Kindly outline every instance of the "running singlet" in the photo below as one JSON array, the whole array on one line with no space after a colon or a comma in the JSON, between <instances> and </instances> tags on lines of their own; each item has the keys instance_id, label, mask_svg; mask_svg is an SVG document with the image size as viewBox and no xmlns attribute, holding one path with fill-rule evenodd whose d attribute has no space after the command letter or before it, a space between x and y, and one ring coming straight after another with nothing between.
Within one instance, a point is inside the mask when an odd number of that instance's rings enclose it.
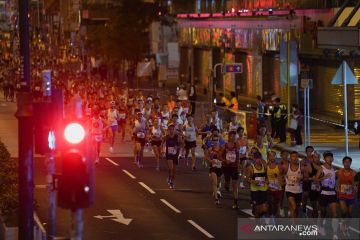
<instances>
[{"instance_id":1,"label":"running singlet","mask_svg":"<svg viewBox=\"0 0 360 240\"><path fill-rule=\"evenodd\" d=\"M177 156L179 152L178 150L179 146L178 137L176 134L172 137L169 136L171 135L167 135L166 138L165 143L166 141L166 158L173 158L177 157Z\"/></svg>"},{"instance_id":2,"label":"running singlet","mask_svg":"<svg viewBox=\"0 0 360 240\"><path fill-rule=\"evenodd\" d=\"M302 176L300 164L298 164L298 166L297 170L293 171L291 169L291 165L289 162L288 169L286 175L286 183L285 190L286 192L297 193L302 193Z\"/></svg>"},{"instance_id":3,"label":"running singlet","mask_svg":"<svg viewBox=\"0 0 360 240\"><path fill-rule=\"evenodd\" d=\"M251 183L250 186L250 191L266 191L268 188L266 182L266 177L265 168L263 164L261 164L261 169L257 169L254 164L252 164L253 174L252 179L259 182L257 184Z\"/></svg>"},{"instance_id":4,"label":"running singlet","mask_svg":"<svg viewBox=\"0 0 360 240\"><path fill-rule=\"evenodd\" d=\"M241 139L238 139L237 142L240 147L239 150L239 154L240 158L242 158L246 157L247 151L247 139L245 138Z\"/></svg>"},{"instance_id":5,"label":"running singlet","mask_svg":"<svg viewBox=\"0 0 360 240\"><path fill-rule=\"evenodd\" d=\"M154 139L152 140L157 140L161 139L162 133L161 129L159 128L157 128L153 127L151 133Z\"/></svg>"},{"instance_id":6,"label":"running singlet","mask_svg":"<svg viewBox=\"0 0 360 240\"><path fill-rule=\"evenodd\" d=\"M240 128L240 124L236 123L235 124L231 122L230 122L229 126L229 130L228 128L229 132L234 131L236 132L238 128L239 126Z\"/></svg>"},{"instance_id":7,"label":"running singlet","mask_svg":"<svg viewBox=\"0 0 360 240\"><path fill-rule=\"evenodd\" d=\"M237 149L236 151L236 146L234 143L234 147L230 149L228 146L228 144L225 144L225 157L226 161L227 161L231 163L227 164L228 167L238 167L239 155Z\"/></svg>"},{"instance_id":8,"label":"running singlet","mask_svg":"<svg viewBox=\"0 0 360 240\"><path fill-rule=\"evenodd\" d=\"M196 129L193 123L191 127L189 124L186 124L185 127L185 140L189 142L197 141L196 140Z\"/></svg>"},{"instance_id":9,"label":"running singlet","mask_svg":"<svg viewBox=\"0 0 360 240\"><path fill-rule=\"evenodd\" d=\"M109 109L108 111L107 118L108 116L109 125L112 126L117 126L118 124L117 120L118 116L118 113L116 109L114 110Z\"/></svg>"},{"instance_id":10,"label":"running singlet","mask_svg":"<svg viewBox=\"0 0 360 240\"><path fill-rule=\"evenodd\" d=\"M320 182L312 181L311 182L311 191L313 191L320 192L321 188ZM312 178L315 176L316 176L317 172L316 168L314 167L313 163L311 163L311 167L312 169L310 174L309 177Z\"/></svg>"},{"instance_id":11,"label":"running singlet","mask_svg":"<svg viewBox=\"0 0 360 240\"><path fill-rule=\"evenodd\" d=\"M101 118L100 117L98 118L92 118L92 133L94 136L95 141L98 142L102 141L103 133L103 122Z\"/></svg>"},{"instance_id":12,"label":"running singlet","mask_svg":"<svg viewBox=\"0 0 360 240\"><path fill-rule=\"evenodd\" d=\"M139 139L145 139L146 133L145 135L146 131L146 122L143 118L141 121L141 122L137 120L135 122L134 132L135 136Z\"/></svg>"},{"instance_id":13,"label":"running singlet","mask_svg":"<svg viewBox=\"0 0 360 240\"><path fill-rule=\"evenodd\" d=\"M344 169L340 169L338 173L338 195L339 199L353 199L355 198L354 183L355 172L352 170L351 170L346 174L345 170Z\"/></svg>"},{"instance_id":14,"label":"running singlet","mask_svg":"<svg viewBox=\"0 0 360 240\"><path fill-rule=\"evenodd\" d=\"M126 121L126 110L121 108L120 107L118 115L119 119L119 121L123 122Z\"/></svg>"},{"instance_id":15,"label":"running singlet","mask_svg":"<svg viewBox=\"0 0 360 240\"><path fill-rule=\"evenodd\" d=\"M278 165L276 165L275 168L270 168L268 165L267 170L267 176L269 184L269 189L275 191L282 190L281 182L279 182L280 171Z\"/></svg>"},{"instance_id":16,"label":"running singlet","mask_svg":"<svg viewBox=\"0 0 360 240\"><path fill-rule=\"evenodd\" d=\"M210 158L211 160L215 160L215 163L211 163L211 167L216 168L220 168L222 167L222 163L219 159L218 153L219 155L219 150L212 149L214 150L211 150L210 154Z\"/></svg>"},{"instance_id":17,"label":"running singlet","mask_svg":"<svg viewBox=\"0 0 360 240\"><path fill-rule=\"evenodd\" d=\"M327 178L322 180L321 183L321 194L324 195L334 195L336 194L335 189L335 171L332 166L330 170L328 169L323 165L322 167L323 175L324 176L325 176L330 173L330 177Z\"/></svg>"}]
</instances>

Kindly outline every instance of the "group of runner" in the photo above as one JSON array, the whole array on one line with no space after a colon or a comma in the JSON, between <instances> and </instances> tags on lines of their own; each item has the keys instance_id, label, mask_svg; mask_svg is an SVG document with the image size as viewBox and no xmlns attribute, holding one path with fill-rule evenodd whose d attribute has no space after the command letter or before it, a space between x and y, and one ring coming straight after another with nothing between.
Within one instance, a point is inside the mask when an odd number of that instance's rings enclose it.
<instances>
[{"instance_id":1,"label":"group of runner","mask_svg":"<svg viewBox=\"0 0 360 240\"><path fill-rule=\"evenodd\" d=\"M152 148L156 165L155 170L160 171L160 159L165 158L168 169L168 184L170 188L174 188L176 175L176 166L180 163L190 165L192 171L196 171L198 167L195 156L195 150L201 138L201 143L204 154L204 161L209 168L209 173L212 195L216 206L221 206L220 200L224 191L232 192L233 202L232 209L238 209L238 196L239 188L249 189L251 196L251 202L253 213L256 218L262 219L270 217L270 222L275 222L275 217L285 217L284 204L286 198L290 217L294 222L297 217L310 217L307 209L312 209L311 218L318 219L328 216L334 219L332 224L335 233L338 227L337 217L350 218L359 187L359 174L350 168L352 159L346 155L343 160L343 168L336 171L332 164L334 159L332 152L324 152L322 155L311 146L306 147L306 157L300 160L298 152L283 151L279 154L272 149L273 142L270 134L264 125L259 125L257 136L254 141L248 141L244 130L234 114L228 123L221 120L215 109L205 115L203 124L196 126L191 111L191 105L188 100L174 101L171 96L166 104L161 104L158 96L144 96L142 92L127 95L121 92L118 99L112 100L103 115L102 126L112 132L110 136L110 152L113 152L115 133L120 132L123 141L126 131L130 131L134 145L134 162L142 169L144 149L148 143ZM101 118L99 112L95 106L93 121L96 125ZM344 235L348 234L347 222L341 224L341 230ZM340 207L341 216L337 216L337 207ZM327 216L327 209L331 211ZM303 214L299 215L300 209Z\"/></svg>"}]
</instances>

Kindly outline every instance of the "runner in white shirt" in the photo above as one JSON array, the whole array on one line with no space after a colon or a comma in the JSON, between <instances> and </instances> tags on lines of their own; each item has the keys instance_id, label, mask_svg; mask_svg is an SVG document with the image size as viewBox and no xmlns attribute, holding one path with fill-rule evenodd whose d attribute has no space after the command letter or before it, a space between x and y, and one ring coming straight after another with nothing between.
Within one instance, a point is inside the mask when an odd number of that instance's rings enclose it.
<instances>
[{"instance_id":1,"label":"runner in white shirt","mask_svg":"<svg viewBox=\"0 0 360 240\"><path fill-rule=\"evenodd\" d=\"M185 155L186 161L187 161L190 150L191 151L192 169L192 171L196 171L196 160L195 156L196 140L197 133L198 131L194 123L193 118L191 115L188 115L187 118L187 122L184 126L185 136L185 148L186 152Z\"/></svg>"},{"instance_id":2,"label":"runner in white shirt","mask_svg":"<svg viewBox=\"0 0 360 240\"><path fill-rule=\"evenodd\" d=\"M161 150L162 138L163 133L160 125L160 121L156 120L155 121L150 133L152 149L155 156L157 167L156 165L156 170L159 171L160 171L160 154Z\"/></svg>"},{"instance_id":3,"label":"runner in white shirt","mask_svg":"<svg viewBox=\"0 0 360 240\"><path fill-rule=\"evenodd\" d=\"M93 110L93 115L91 127L91 132L95 143L96 153L96 157L95 164L99 163L99 159L101 147L101 144L103 140L104 122L104 120L100 117L99 110L99 109L94 107Z\"/></svg>"},{"instance_id":4,"label":"runner in white shirt","mask_svg":"<svg viewBox=\"0 0 360 240\"><path fill-rule=\"evenodd\" d=\"M148 127L146 119L143 116L141 112L137 109L136 112L136 118L134 124L133 132L134 144L134 162L139 168L143 168L142 162L144 150L144 145L145 147L147 133Z\"/></svg>"},{"instance_id":5,"label":"runner in white shirt","mask_svg":"<svg viewBox=\"0 0 360 240\"><path fill-rule=\"evenodd\" d=\"M302 183L303 179L304 167L299 163L298 154L296 151L290 152L290 163L283 162L280 168L282 175L285 175L286 184L285 187L286 196L287 196L290 215L293 224L295 224L295 218L297 218L300 204L302 197L303 188Z\"/></svg>"},{"instance_id":6,"label":"runner in white shirt","mask_svg":"<svg viewBox=\"0 0 360 240\"><path fill-rule=\"evenodd\" d=\"M112 136L110 139L110 147L109 151L112 152L114 151L114 146L116 133L118 129L118 122L119 114L117 108L116 110L116 106L115 101L111 101L110 105L110 109L108 109L107 115L108 123L108 127L110 127L112 131Z\"/></svg>"}]
</instances>

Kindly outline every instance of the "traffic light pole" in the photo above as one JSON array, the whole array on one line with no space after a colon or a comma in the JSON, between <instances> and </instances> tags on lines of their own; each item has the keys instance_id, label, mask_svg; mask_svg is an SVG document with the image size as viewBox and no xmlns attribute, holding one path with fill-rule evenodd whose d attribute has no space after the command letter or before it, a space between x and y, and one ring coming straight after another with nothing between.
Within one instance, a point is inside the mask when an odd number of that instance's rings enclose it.
<instances>
[{"instance_id":1,"label":"traffic light pole","mask_svg":"<svg viewBox=\"0 0 360 240\"><path fill-rule=\"evenodd\" d=\"M55 170L55 164L54 153L55 152L51 151L46 160L47 170L47 190L49 203L48 218L47 231L48 239L50 240L55 239L56 231L56 199L54 178Z\"/></svg>"},{"instance_id":2,"label":"traffic light pole","mask_svg":"<svg viewBox=\"0 0 360 240\"><path fill-rule=\"evenodd\" d=\"M83 234L83 228L82 213L82 209L76 209L71 211L72 216L71 214L71 240L82 240Z\"/></svg>"},{"instance_id":3,"label":"traffic light pole","mask_svg":"<svg viewBox=\"0 0 360 240\"><path fill-rule=\"evenodd\" d=\"M31 87L30 68L29 28L29 4L28 0L19 0L19 26L20 48L20 78L21 90L17 95L17 111L15 115L18 119L19 163L18 171L19 175L19 240L33 240L34 236L34 222L33 218L34 210L34 198L33 194L34 190L33 171L33 113Z\"/></svg>"}]
</instances>

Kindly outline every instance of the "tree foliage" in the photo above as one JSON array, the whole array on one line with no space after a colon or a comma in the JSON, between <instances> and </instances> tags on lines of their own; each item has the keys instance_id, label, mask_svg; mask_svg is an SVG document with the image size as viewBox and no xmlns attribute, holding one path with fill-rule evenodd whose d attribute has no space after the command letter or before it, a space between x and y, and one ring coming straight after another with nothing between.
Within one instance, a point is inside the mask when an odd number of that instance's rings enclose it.
<instances>
[{"instance_id":1,"label":"tree foliage","mask_svg":"<svg viewBox=\"0 0 360 240\"><path fill-rule=\"evenodd\" d=\"M109 11L109 22L102 26L97 27L92 37L89 39L92 47L92 53L96 53L104 56L109 61L117 61L123 59L136 61L137 60L149 52L149 27L152 21L157 18L158 5L153 3L147 3L140 0L123 0L121 6L113 10L112 14Z\"/></svg>"},{"instance_id":2,"label":"tree foliage","mask_svg":"<svg viewBox=\"0 0 360 240\"><path fill-rule=\"evenodd\" d=\"M16 215L18 207L18 162L10 157L10 154L7 149L5 145L0 140L0 210L1 214L5 219L6 222L14 218L14 215Z\"/></svg>"}]
</instances>

